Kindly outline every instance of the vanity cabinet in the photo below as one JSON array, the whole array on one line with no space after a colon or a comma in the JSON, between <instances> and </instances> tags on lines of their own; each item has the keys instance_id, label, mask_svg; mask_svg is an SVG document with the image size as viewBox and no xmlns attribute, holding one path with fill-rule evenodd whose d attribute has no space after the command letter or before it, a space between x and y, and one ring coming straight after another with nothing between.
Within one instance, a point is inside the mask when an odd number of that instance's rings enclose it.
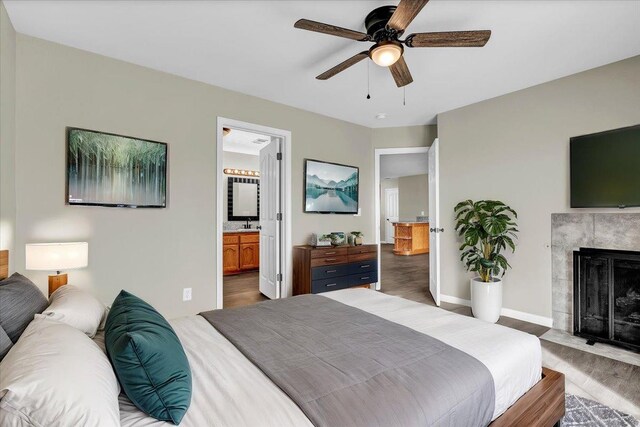
<instances>
[{"instance_id":1,"label":"vanity cabinet","mask_svg":"<svg viewBox=\"0 0 640 427\"><path fill-rule=\"evenodd\" d=\"M230 275L248 271L259 270L259 232L255 232L225 232L223 235L223 275Z\"/></svg>"}]
</instances>

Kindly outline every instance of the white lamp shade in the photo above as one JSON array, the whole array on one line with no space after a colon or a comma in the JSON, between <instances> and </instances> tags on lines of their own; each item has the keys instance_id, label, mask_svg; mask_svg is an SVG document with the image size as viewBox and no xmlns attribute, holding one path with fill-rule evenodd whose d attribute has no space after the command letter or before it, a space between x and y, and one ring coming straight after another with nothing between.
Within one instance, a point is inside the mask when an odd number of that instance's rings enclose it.
<instances>
[{"instance_id":1,"label":"white lamp shade","mask_svg":"<svg viewBox=\"0 0 640 427\"><path fill-rule=\"evenodd\" d=\"M56 271L86 267L88 264L88 242L71 242L69 243L35 243L26 245L26 270L47 270Z\"/></svg>"}]
</instances>

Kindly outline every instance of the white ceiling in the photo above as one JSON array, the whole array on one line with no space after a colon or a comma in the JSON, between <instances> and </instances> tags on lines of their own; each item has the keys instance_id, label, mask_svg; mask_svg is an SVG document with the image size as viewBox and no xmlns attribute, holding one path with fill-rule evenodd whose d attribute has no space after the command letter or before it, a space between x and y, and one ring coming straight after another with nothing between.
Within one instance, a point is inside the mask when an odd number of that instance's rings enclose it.
<instances>
[{"instance_id":1,"label":"white ceiling","mask_svg":"<svg viewBox=\"0 0 640 427\"><path fill-rule=\"evenodd\" d=\"M399 178L399 177L419 175L428 173L428 156L426 153L422 154L417 154L394 154L382 155L380 158L380 175L381 179Z\"/></svg>"},{"instance_id":2,"label":"white ceiling","mask_svg":"<svg viewBox=\"0 0 640 427\"><path fill-rule=\"evenodd\" d=\"M236 129L231 129L230 133L223 137L223 151L240 153L254 155L259 155L259 151L270 141L270 137L265 135Z\"/></svg>"},{"instance_id":3,"label":"white ceiling","mask_svg":"<svg viewBox=\"0 0 640 427\"><path fill-rule=\"evenodd\" d=\"M315 81L315 76L369 46L365 43L294 29L293 22L302 17L358 30L364 30L363 19L371 9L397 1L4 1L16 31L311 111L371 127L386 127L433 123L438 113L640 54L640 2L619 0L495 1L459 1L431 0L406 32L490 29L493 35L485 48L453 48L407 49L405 56L415 81L406 89L406 106L402 106L403 90L396 87L388 71L371 63L371 100L367 100L367 60L327 81ZM379 112L388 113L385 120L374 119Z\"/></svg>"}]
</instances>

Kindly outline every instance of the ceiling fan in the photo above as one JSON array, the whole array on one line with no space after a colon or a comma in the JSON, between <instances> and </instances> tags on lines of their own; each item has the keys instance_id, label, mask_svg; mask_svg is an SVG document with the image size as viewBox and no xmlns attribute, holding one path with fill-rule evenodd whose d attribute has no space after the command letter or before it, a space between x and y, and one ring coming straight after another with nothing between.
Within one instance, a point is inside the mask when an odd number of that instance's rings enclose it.
<instances>
[{"instance_id":1,"label":"ceiling fan","mask_svg":"<svg viewBox=\"0 0 640 427\"><path fill-rule=\"evenodd\" d=\"M326 80L354 65L367 57L380 66L388 67L398 87L403 87L413 82L413 78L403 57L404 49L403 45L409 48L420 47L483 47L489 39L491 34L491 30L416 33L408 35L404 40L400 39L406 29L426 4L430 0L401 0L398 6L383 6L375 9L366 16L365 21L366 33L305 19L299 19L293 26L297 28L342 37L362 42L371 42L375 43L371 48L357 54L319 75L315 78L322 80Z\"/></svg>"}]
</instances>

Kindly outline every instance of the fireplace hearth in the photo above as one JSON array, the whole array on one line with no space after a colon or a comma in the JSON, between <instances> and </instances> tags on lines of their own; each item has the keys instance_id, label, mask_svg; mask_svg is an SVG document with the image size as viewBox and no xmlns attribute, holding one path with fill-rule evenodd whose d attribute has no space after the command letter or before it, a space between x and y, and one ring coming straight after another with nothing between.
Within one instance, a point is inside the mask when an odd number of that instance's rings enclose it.
<instances>
[{"instance_id":1,"label":"fireplace hearth","mask_svg":"<svg viewBox=\"0 0 640 427\"><path fill-rule=\"evenodd\" d=\"M574 328L574 335L586 338L590 344L597 341L616 345L640 352L640 252L586 248L573 252L574 290L574 308L573 312Z\"/></svg>"}]
</instances>

